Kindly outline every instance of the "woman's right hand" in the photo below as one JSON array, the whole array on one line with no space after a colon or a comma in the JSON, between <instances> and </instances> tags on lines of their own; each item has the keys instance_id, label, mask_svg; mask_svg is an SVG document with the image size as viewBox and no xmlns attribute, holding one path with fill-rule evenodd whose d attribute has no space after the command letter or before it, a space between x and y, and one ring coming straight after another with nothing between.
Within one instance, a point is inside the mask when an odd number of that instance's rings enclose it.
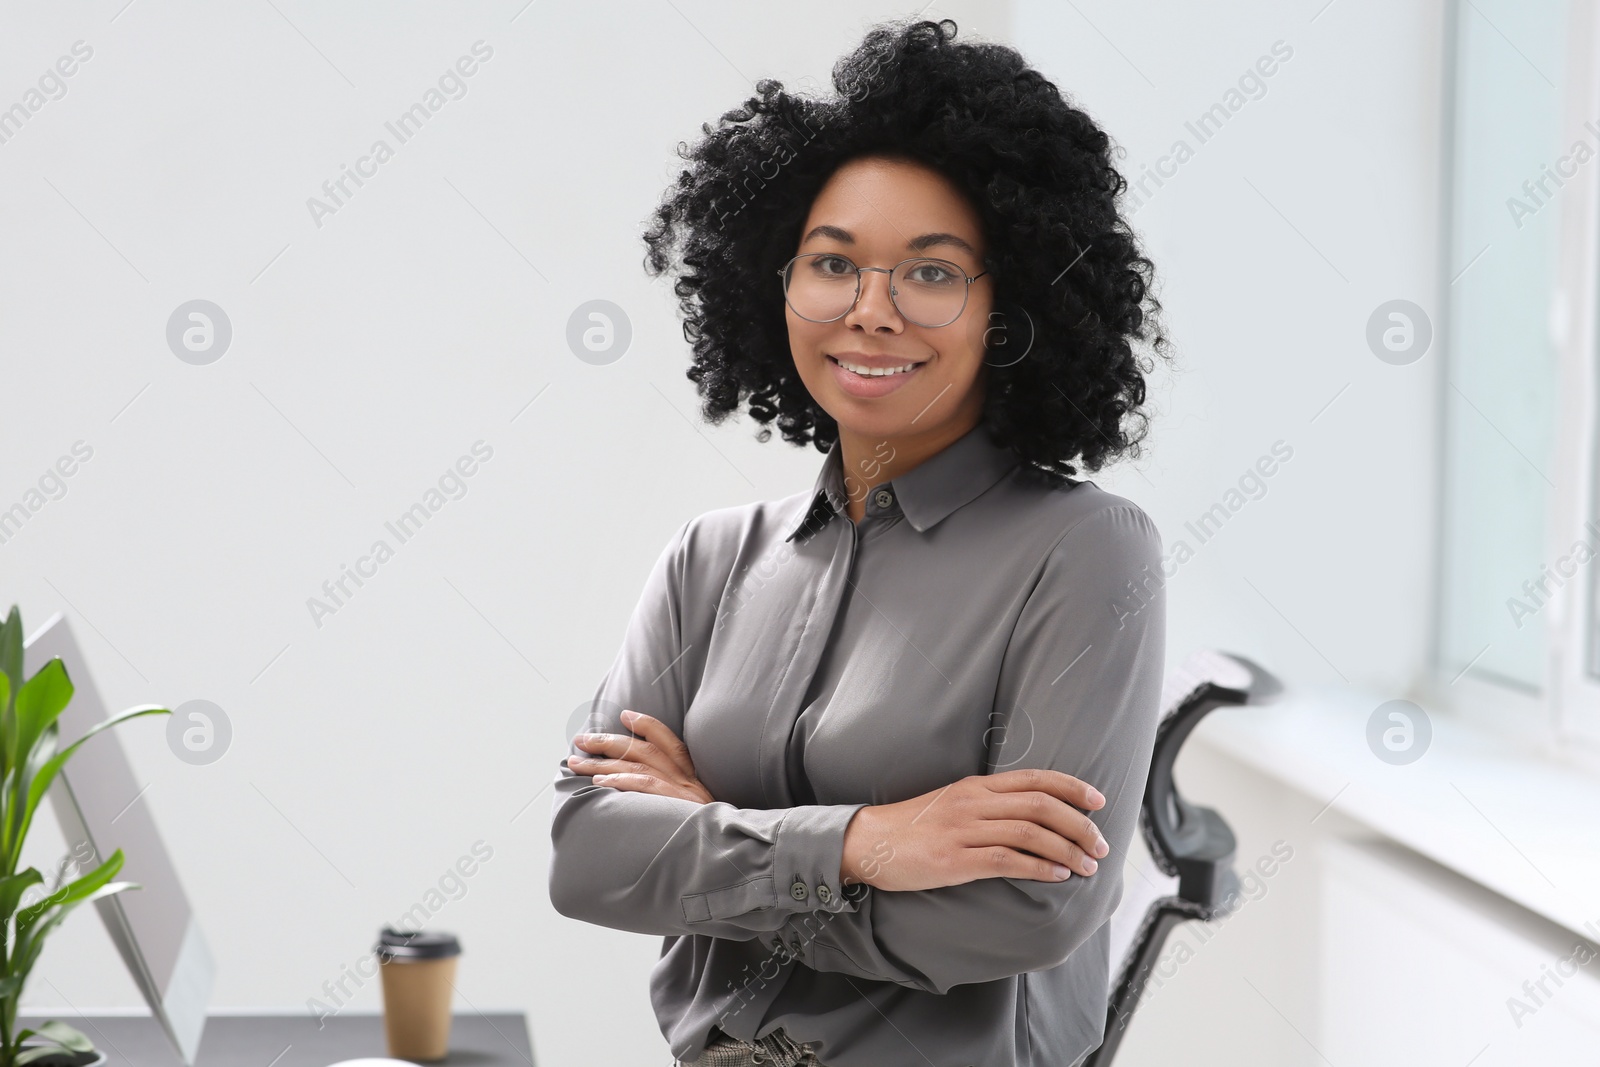
<instances>
[{"instance_id":1,"label":"woman's right hand","mask_svg":"<svg viewBox=\"0 0 1600 1067\"><path fill-rule=\"evenodd\" d=\"M841 883L864 883L881 890L906 891L957 885L985 878L1004 877L1060 882L1073 872L1086 876L1096 869L1095 857L1104 857L1110 851L1094 822L1080 809L1099 810L1106 801L1092 786L1068 774L1047 769L1019 769L984 775L973 775L906 801L861 808L848 825L844 841ZM1066 876L1056 872L1057 863L1070 870Z\"/></svg>"}]
</instances>

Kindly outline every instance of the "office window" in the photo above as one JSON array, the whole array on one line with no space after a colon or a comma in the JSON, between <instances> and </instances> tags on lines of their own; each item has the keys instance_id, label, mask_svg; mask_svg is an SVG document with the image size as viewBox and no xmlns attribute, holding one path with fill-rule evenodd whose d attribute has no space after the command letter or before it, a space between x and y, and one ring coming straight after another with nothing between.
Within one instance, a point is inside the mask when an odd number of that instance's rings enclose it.
<instances>
[{"instance_id":1,"label":"office window","mask_svg":"<svg viewBox=\"0 0 1600 1067\"><path fill-rule=\"evenodd\" d=\"M1600 767L1600 483L1600 361L1597 356L1600 308L1600 12L1592 5L1556 1L1524 6L1505 0L1459 0L1451 5L1451 56L1444 300L1443 472L1436 668L1450 700L1488 702L1545 717L1563 742L1574 742ZM1520 718L1517 727L1544 727Z\"/></svg>"},{"instance_id":2,"label":"office window","mask_svg":"<svg viewBox=\"0 0 1600 1067\"><path fill-rule=\"evenodd\" d=\"M1567 3L1520 5L1513 0L1471 0L1453 5L1454 77L1448 162L1450 189L1444 264L1446 279L1445 370L1439 634L1439 670L1448 682L1466 672L1480 680L1534 694L1545 688L1551 622L1524 585L1540 578L1547 556L1551 494L1557 491L1555 457L1559 361L1551 330L1552 303L1556 295L1563 193L1549 168L1565 151L1562 123Z\"/></svg>"}]
</instances>

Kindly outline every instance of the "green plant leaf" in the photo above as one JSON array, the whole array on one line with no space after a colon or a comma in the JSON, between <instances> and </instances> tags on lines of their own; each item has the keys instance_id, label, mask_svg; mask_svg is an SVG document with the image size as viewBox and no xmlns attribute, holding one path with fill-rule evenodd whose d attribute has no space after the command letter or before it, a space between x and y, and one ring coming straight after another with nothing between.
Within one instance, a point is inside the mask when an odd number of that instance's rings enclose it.
<instances>
[{"instance_id":1,"label":"green plant leaf","mask_svg":"<svg viewBox=\"0 0 1600 1067\"><path fill-rule=\"evenodd\" d=\"M88 1037L68 1024L57 1020L50 1020L40 1025L35 1034L53 1042L62 1047L75 1052L94 1052L94 1046Z\"/></svg>"},{"instance_id":2,"label":"green plant leaf","mask_svg":"<svg viewBox=\"0 0 1600 1067\"><path fill-rule=\"evenodd\" d=\"M0 790L0 842L4 842L4 848L0 850L0 862L5 864L4 869L15 870L21 861L25 831L22 825L22 817L26 812L26 803L14 803L12 797L27 795L18 791L17 778L31 782L56 753L59 734L58 724L52 724L43 734L30 756L26 766L15 768L11 777Z\"/></svg>"},{"instance_id":3,"label":"green plant leaf","mask_svg":"<svg viewBox=\"0 0 1600 1067\"><path fill-rule=\"evenodd\" d=\"M19 936L38 919L40 915L54 907L71 905L85 898L107 883L122 868L125 859L120 847L101 865L18 912L16 924Z\"/></svg>"},{"instance_id":4,"label":"green plant leaf","mask_svg":"<svg viewBox=\"0 0 1600 1067\"><path fill-rule=\"evenodd\" d=\"M16 695L14 723L15 734L11 741L10 748L19 764L24 763L37 740L51 724L55 722L71 700L75 690L60 657L53 657L27 681Z\"/></svg>"},{"instance_id":5,"label":"green plant leaf","mask_svg":"<svg viewBox=\"0 0 1600 1067\"><path fill-rule=\"evenodd\" d=\"M19 829L13 841L18 845L24 840L37 806L58 772L79 746L101 731L133 718L150 714L171 714L171 709L155 705L139 705L127 709L93 726L74 742L44 764L32 778L27 790L27 797Z\"/></svg>"},{"instance_id":6,"label":"green plant leaf","mask_svg":"<svg viewBox=\"0 0 1600 1067\"><path fill-rule=\"evenodd\" d=\"M114 895L128 889L143 888L139 883L125 882L115 882L104 885L80 900L61 904L55 912L49 915L25 932L19 929L13 949L11 969L24 980L39 956L47 935L78 905Z\"/></svg>"},{"instance_id":7,"label":"green plant leaf","mask_svg":"<svg viewBox=\"0 0 1600 1067\"><path fill-rule=\"evenodd\" d=\"M22 624L18 606L13 604L4 623L0 625L0 670L8 679L12 694L21 688L23 681L23 641Z\"/></svg>"},{"instance_id":8,"label":"green plant leaf","mask_svg":"<svg viewBox=\"0 0 1600 1067\"><path fill-rule=\"evenodd\" d=\"M14 871L21 862L22 844L22 817L26 812L26 804L15 799L27 796L19 787L19 780L31 783L42 768L56 753L59 734L59 724L53 724L42 734L26 764L15 767L0 789L0 847L0 861L6 864L5 869Z\"/></svg>"},{"instance_id":9,"label":"green plant leaf","mask_svg":"<svg viewBox=\"0 0 1600 1067\"><path fill-rule=\"evenodd\" d=\"M6 748L3 738L9 736L9 724L15 720L12 702L12 690L9 676L0 671L0 771L8 776L12 763L10 750Z\"/></svg>"},{"instance_id":10,"label":"green plant leaf","mask_svg":"<svg viewBox=\"0 0 1600 1067\"><path fill-rule=\"evenodd\" d=\"M17 1053L13 1061L14 1067L23 1067L32 1062L46 1057L59 1055L63 1051L63 1047L52 1043L33 1046Z\"/></svg>"},{"instance_id":11,"label":"green plant leaf","mask_svg":"<svg viewBox=\"0 0 1600 1067\"><path fill-rule=\"evenodd\" d=\"M37 1047L20 1052L14 1062L19 1064L63 1051L70 1053L93 1053L96 1049L88 1037L71 1026L56 1020L44 1022L38 1029L24 1029L13 1038L13 1048L20 1047L29 1037L39 1037L44 1039Z\"/></svg>"},{"instance_id":12,"label":"green plant leaf","mask_svg":"<svg viewBox=\"0 0 1600 1067\"><path fill-rule=\"evenodd\" d=\"M22 896L29 886L44 883L44 878L36 868L31 867L22 872L0 879L0 930L7 923L15 912Z\"/></svg>"},{"instance_id":13,"label":"green plant leaf","mask_svg":"<svg viewBox=\"0 0 1600 1067\"><path fill-rule=\"evenodd\" d=\"M34 748L40 739L57 720L72 698L74 687L60 658L53 657L23 685L16 695L14 713L4 723L4 746L11 759L11 766L23 772L14 774L8 781L11 794L6 809L7 820L0 841L6 856L14 861L5 868L10 871L20 857L22 835L22 819L26 809L23 802L27 795Z\"/></svg>"},{"instance_id":14,"label":"green plant leaf","mask_svg":"<svg viewBox=\"0 0 1600 1067\"><path fill-rule=\"evenodd\" d=\"M62 1053L72 1054L83 1053L93 1053L94 1049L93 1043L85 1049L73 1048L69 1045L63 1045L57 1041L52 1041L46 1045L33 1045L17 1054L11 1063L15 1067L21 1067L25 1064L31 1064L37 1059L43 1059L47 1056L58 1056ZM83 1037L83 1035L62 1022L61 1026ZM88 1037L82 1039L88 1042Z\"/></svg>"},{"instance_id":15,"label":"green plant leaf","mask_svg":"<svg viewBox=\"0 0 1600 1067\"><path fill-rule=\"evenodd\" d=\"M14 604L11 608L5 622L0 625L0 674L6 678L6 696L0 703L0 781L8 776L13 766L13 751L4 740L12 736L13 710L11 697L22 687L23 677L22 624L18 607Z\"/></svg>"}]
</instances>

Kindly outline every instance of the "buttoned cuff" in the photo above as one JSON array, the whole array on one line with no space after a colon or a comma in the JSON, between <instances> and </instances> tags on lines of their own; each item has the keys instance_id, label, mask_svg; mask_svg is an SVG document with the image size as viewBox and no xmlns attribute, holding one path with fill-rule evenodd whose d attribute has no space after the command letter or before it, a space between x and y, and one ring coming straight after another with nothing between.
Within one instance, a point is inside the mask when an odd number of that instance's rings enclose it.
<instances>
[{"instance_id":1,"label":"buttoned cuff","mask_svg":"<svg viewBox=\"0 0 1600 1067\"><path fill-rule=\"evenodd\" d=\"M845 832L856 812L869 805L861 803L836 805L802 805L789 808L774 834L774 871L779 906L797 912L855 910L858 894L847 895L841 880L841 871Z\"/></svg>"}]
</instances>

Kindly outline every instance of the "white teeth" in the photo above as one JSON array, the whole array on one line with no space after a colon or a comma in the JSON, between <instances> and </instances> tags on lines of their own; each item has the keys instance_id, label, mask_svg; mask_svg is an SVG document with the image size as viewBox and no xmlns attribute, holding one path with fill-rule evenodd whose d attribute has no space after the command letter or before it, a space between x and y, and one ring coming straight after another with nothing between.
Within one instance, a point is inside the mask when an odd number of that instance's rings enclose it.
<instances>
[{"instance_id":1,"label":"white teeth","mask_svg":"<svg viewBox=\"0 0 1600 1067\"><path fill-rule=\"evenodd\" d=\"M892 369L878 369L855 365L840 360L836 357L831 357L839 365L861 376L886 376L894 374L906 373L913 369L921 364L908 364Z\"/></svg>"}]
</instances>

